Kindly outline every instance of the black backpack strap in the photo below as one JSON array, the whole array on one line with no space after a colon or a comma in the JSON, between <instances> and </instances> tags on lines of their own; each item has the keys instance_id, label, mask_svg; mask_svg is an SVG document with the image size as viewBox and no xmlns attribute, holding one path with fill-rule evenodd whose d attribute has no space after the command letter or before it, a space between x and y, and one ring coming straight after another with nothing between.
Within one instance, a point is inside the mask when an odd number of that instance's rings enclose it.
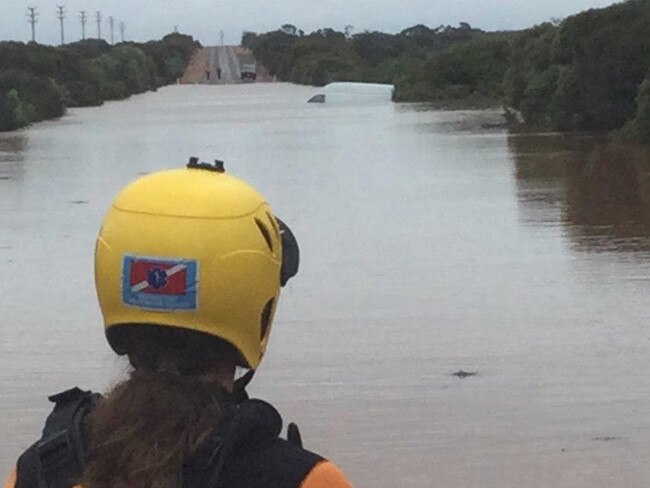
<instances>
[{"instance_id":1,"label":"black backpack strap","mask_svg":"<svg viewBox=\"0 0 650 488\"><path fill-rule=\"evenodd\" d=\"M201 448L187 461L182 466L180 488L188 488L213 487L218 485L225 461L238 441L237 433L241 419L241 411L238 404L232 403L225 418L210 435Z\"/></svg>"},{"instance_id":2,"label":"black backpack strap","mask_svg":"<svg viewBox=\"0 0 650 488\"><path fill-rule=\"evenodd\" d=\"M37 446L35 443L19 457L17 464L17 478L14 488L38 488L43 487L39 477L39 464L37 454Z\"/></svg>"},{"instance_id":3,"label":"black backpack strap","mask_svg":"<svg viewBox=\"0 0 650 488\"><path fill-rule=\"evenodd\" d=\"M36 457L38 462L39 482L39 488L70 488L78 483L83 470L83 464L87 448L84 432L84 419L94 406L101 395L88 391L84 391L78 388L74 388L52 396L48 399L55 404L54 410L47 419L41 440L36 444Z\"/></svg>"},{"instance_id":4,"label":"black backpack strap","mask_svg":"<svg viewBox=\"0 0 650 488\"><path fill-rule=\"evenodd\" d=\"M257 488L261 486L273 486L277 488L296 488L311 469L324 459L301 448L302 440L296 424L290 424L288 431L289 442L279 438L283 420L272 406L259 400L249 400L237 404L227 417L211 435L206 442L183 467L181 488L215 488L219 487L240 488Z\"/></svg>"}]
</instances>

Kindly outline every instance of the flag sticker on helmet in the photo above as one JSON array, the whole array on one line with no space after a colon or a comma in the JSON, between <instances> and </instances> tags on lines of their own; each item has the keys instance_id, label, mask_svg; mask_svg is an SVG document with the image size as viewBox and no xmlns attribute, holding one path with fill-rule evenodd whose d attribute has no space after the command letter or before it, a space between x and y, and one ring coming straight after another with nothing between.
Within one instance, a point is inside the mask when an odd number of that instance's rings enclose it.
<instances>
[{"instance_id":1,"label":"flag sticker on helmet","mask_svg":"<svg viewBox=\"0 0 650 488\"><path fill-rule=\"evenodd\" d=\"M169 259L162 259L146 257L125 256L123 261L122 278L122 297L125 304L145 309L168 311L185 311L197 309L198 265L195 260Z\"/></svg>"}]
</instances>

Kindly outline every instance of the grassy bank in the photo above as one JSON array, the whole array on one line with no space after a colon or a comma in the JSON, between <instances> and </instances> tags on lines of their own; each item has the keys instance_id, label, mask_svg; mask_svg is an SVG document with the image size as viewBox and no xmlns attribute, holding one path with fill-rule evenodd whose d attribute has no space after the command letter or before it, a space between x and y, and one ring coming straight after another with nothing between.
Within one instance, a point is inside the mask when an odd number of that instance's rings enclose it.
<instances>
[{"instance_id":1,"label":"grassy bank","mask_svg":"<svg viewBox=\"0 0 650 488\"><path fill-rule=\"evenodd\" d=\"M113 46L102 40L88 40L56 47L32 43L0 42L0 131L14 130L34 122L62 116L68 107L101 105L104 101L124 99L131 95L145 92L175 82L182 74L192 55L199 45L192 37L175 33L165 36L162 40L143 43L123 43Z\"/></svg>"}]
</instances>

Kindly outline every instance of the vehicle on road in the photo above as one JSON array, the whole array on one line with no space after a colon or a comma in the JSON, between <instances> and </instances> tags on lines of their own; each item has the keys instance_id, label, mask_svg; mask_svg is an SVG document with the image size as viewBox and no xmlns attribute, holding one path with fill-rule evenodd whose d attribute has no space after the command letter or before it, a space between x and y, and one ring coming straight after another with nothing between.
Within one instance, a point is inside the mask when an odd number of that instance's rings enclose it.
<instances>
[{"instance_id":1,"label":"vehicle on road","mask_svg":"<svg viewBox=\"0 0 650 488\"><path fill-rule=\"evenodd\" d=\"M257 77L257 64L244 64L241 68L241 81L250 80L255 81Z\"/></svg>"}]
</instances>

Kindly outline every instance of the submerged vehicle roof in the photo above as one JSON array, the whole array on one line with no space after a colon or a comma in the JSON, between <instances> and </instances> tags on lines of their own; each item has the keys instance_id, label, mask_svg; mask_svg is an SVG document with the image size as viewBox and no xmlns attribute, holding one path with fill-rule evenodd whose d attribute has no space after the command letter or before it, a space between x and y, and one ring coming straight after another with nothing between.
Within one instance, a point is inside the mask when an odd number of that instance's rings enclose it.
<instances>
[{"instance_id":1,"label":"submerged vehicle roof","mask_svg":"<svg viewBox=\"0 0 650 488\"><path fill-rule=\"evenodd\" d=\"M381 102L392 102L394 94L394 85L388 84L365 83L349 82L334 82L323 87L308 101L312 103L332 103L340 102L344 103L357 102L366 102L370 103Z\"/></svg>"}]
</instances>

